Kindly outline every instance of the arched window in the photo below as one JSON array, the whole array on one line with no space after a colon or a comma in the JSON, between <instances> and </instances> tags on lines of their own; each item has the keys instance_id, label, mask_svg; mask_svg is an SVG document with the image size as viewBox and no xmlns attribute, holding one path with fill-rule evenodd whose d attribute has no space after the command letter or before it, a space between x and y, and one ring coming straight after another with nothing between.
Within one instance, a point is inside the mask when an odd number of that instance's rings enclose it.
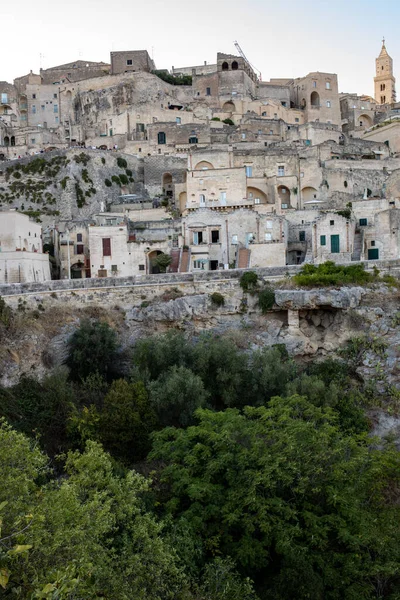
<instances>
[{"instance_id":1,"label":"arched window","mask_svg":"<svg viewBox=\"0 0 400 600\"><path fill-rule=\"evenodd\" d=\"M318 92L314 91L315 92L312 92L310 99L312 108L313 107L319 107L320 105L320 100Z\"/></svg>"},{"instance_id":2,"label":"arched window","mask_svg":"<svg viewBox=\"0 0 400 600\"><path fill-rule=\"evenodd\" d=\"M10 142L9 138L10 137L6 136L4 138L4 144L5 146L9 146Z\"/></svg>"},{"instance_id":3,"label":"arched window","mask_svg":"<svg viewBox=\"0 0 400 600\"><path fill-rule=\"evenodd\" d=\"M11 146L15 146L15 136L11 136Z\"/></svg>"},{"instance_id":4,"label":"arched window","mask_svg":"<svg viewBox=\"0 0 400 600\"><path fill-rule=\"evenodd\" d=\"M158 135L158 144L166 144L166 136L165 132L159 132Z\"/></svg>"},{"instance_id":5,"label":"arched window","mask_svg":"<svg viewBox=\"0 0 400 600\"><path fill-rule=\"evenodd\" d=\"M232 64L232 70L238 70L239 65L238 65L237 61L233 61Z\"/></svg>"},{"instance_id":6,"label":"arched window","mask_svg":"<svg viewBox=\"0 0 400 600\"><path fill-rule=\"evenodd\" d=\"M191 136L189 139L189 144L197 144L198 142L198 138L195 136Z\"/></svg>"},{"instance_id":7,"label":"arched window","mask_svg":"<svg viewBox=\"0 0 400 600\"><path fill-rule=\"evenodd\" d=\"M306 107L306 101L304 98L301 100L300 107L303 109L307 108Z\"/></svg>"},{"instance_id":8,"label":"arched window","mask_svg":"<svg viewBox=\"0 0 400 600\"><path fill-rule=\"evenodd\" d=\"M222 70L225 71L229 70L229 66L227 62L223 62L222 65Z\"/></svg>"}]
</instances>

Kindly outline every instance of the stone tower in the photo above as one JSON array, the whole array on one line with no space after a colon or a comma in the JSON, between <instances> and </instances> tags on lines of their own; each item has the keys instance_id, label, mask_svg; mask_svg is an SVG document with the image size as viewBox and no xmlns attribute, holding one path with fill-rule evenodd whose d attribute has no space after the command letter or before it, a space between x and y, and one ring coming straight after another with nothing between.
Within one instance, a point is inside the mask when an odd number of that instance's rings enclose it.
<instances>
[{"instance_id":1,"label":"stone tower","mask_svg":"<svg viewBox=\"0 0 400 600\"><path fill-rule=\"evenodd\" d=\"M375 99L378 104L389 104L396 101L395 83L395 79L393 75L393 62L386 49L384 38L383 40L381 52L376 60L376 75L374 79L375 89Z\"/></svg>"}]
</instances>

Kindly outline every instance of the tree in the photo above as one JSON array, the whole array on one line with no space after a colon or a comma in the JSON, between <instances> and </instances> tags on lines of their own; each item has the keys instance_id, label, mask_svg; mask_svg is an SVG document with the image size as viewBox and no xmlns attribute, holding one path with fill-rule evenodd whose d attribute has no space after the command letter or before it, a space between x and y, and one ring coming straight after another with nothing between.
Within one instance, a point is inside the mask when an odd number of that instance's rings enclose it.
<instances>
[{"instance_id":1,"label":"tree","mask_svg":"<svg viewBox=\"0 0 400 600\"><path fill-rule=\"evenodd\" d=\"M194 422L193 414L197 408L205 406L209 394L205 391L202 379L184 366L172 366L169 371L165 372L154 382L150 383L149 389L151 403L157 413L160 422L162 426L167 426L172 425L186 427Z\"/></svg>"},{"instance_id":2,"label":"tree","mask_svg":"<svg viewBox=\"0 0 400 600\"><path fill-rule=\"evenodd\" d=\"M342 434L332 409L316 407L302 397L294 396L286 399L274 398L268 407L246 407L242 413L233 408L220 413L198 410L199 424L184 430L166 429L155 435L151 457L167 463L161 474L161 483L169 493L164 500L166 510L176 518L185 518L202 541L210 557L216 554L233 557L242 573L253 578L265 597L279 599L323 599L388 597L400 584L398 569L400 558L398 520L399 506L389 501L391 489L398 489L400 458L398 452L389 448L383 451L376 449L367 437Z\"/></svg>"},{"instance_id":3,"label":"tree","mask_svg":"<svg viewBox=\"0 0 400 600\"><path fill-rule=\"evenodd\" d=\"M115 457L127 464L144 459L150 449L149 434L159 426L156 414L150 404L144 384L140 382L130 383L122 379L113 382L109 391L104 400L104 404L99 419L99 438L110 453Z\"/></svg>"},{"instance_id":4,"label":"tree","mask_svg":"<svg viewBox=\"0 0 400 600\"><path fill-rule=\"evenodd\" d=\"M171 256L164 253L159 253L156 257L152 259L152 263L154 267L155 266L159 267L161 273L165 273L167 268L172 262L172 258Z\"/></svg>"},{"instance_id":5,"label":"tree","mask_svg":"<svg viewBox=\"0 0 400 600\"><path fill-rule=\"evenodd\" d=\"M84 379L90 375L97 372L102 376L106 378L110 377L114 361L116 361L118 344L116 332L106 323L102 322L96 322L92 323L87 320L81 322L80 326L69 339L68 346L69 353L66 363L70 369L70 374L71 378L79 381Z\"/></svg>"}]
</instances>

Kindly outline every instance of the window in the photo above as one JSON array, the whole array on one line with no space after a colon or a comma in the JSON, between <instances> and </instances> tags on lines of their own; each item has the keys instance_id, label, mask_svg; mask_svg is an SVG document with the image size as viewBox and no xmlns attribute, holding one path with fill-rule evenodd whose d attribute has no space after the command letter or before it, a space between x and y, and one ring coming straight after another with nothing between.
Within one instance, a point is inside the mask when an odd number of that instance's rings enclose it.
<instances>
[{"instance_id":1,"label":"window","mask_svg":"<svg viewBox=\"0 0 400 600\"><path fill-rule=\"evenodd\" d=\"M238 243L238 236L239 235L235 234L233 235L232 236L232 242L231 240L232 245L237 245Z\"/></svg>"},{"instance_id":2,"label":"window","mask_svg":"<svg viewBox=\"0 0 400 600\"><path fill-rule=\"evenodd\" d=\"M54 99L57 99L57 93L54 93L53 96Z\"/></svg>"},{"instance_id":3,"label":"window","mask_svg":"<svg viewBox=\"0 0 400 600\"><path fill-rule=\"evenodd\" d=\"M262 115L260 116L265 117L267 116L267 113L266 112L262 112Z\"/></svg>"},{"instance_id":4,"label":"window","mask_svg":"<svg viewBox=\"0 0 400 600\"><path fill-rule=\"evenodd\" d=\"M305 231L300 231L299 234L299 241L303 242L304 240L305 242Z\"/></svg>"},{"instance_id":5,"label":"window","mask_svg":"<svg viewBox=\"0 0 400 600\"><path fill-rule=\"evenodd\" d=\"M166 144L166 134L163 132L159 132L158 135L158 144Z\"/></svg>"},{"instance_id":6,"label":"window","mask_svg":"<svg viewBox=\"0 0 400 600\"><path fill-rule=\"evenodd\" d=\"M198 142L198 138L195 136L191 136L189 139L189 144L197 144Z\"/></svg>"},{"instance_id":7,"label":"window","mask_svg":"<svg viewBox=\"0 0 400 600\"><path fill-rule=\"evenodd\" d=\"M77 242L82 242L82 235L83 234L79 233L77 235Z\"/></svg>"},{"instance_id":8,"label":"window","mask_svg":"<svg viewBox=\"0 0 400 600\"><path fill-rule=\"evenodd\" d=\"M273 222L269 220L267 220L266 223L266 229L272 229L273 225Z\"/></svg>"},{"instance_id":9,"label":"window","mask_svg":"<svg viewBox=\"0 0 400 600\"><path fill-rule=\"evenodd\" d=\"M281 205L282 209L286 209L288 208L288 204L286 203L282 203Z\"/></svg>"},{"instance_id":10,"label":"window","mask_svg":"<svg viewBox=\"0 0 400 600\"><path fill-rule=\"evenodd\" d=\"M327 108L331 108L331 101L326 101L326 106Z\"/></svg>"},{"instance_id":11,"label":"window","mask_svg":"<svg viewBox=\"0 0 400 600\"><path fill-rule=\"evenodd\" d=\"M55 118L55 123L58 124L59 122L59 118L57 115Z\"/></svg>"},{"instance_id":12,"label":"window","mask_svg":"<svg viewBox=\"0 0 400 600\"><path fill-rule=\"evenodd\" d=\"M176 117L176 124L181 124L181 117Z\"/></svg>"},{"instance_id":13,"label":"window","mask_svg":"<svg viewBox=\"0 0 400 600\"><path fill-rule=\"evenodd\" d=\"M315 81L312 82L312 87L315 88L317 87L317 82Z\"/></svg>"},{"instance_id":14,"label":"window","mask_svg":"<svg viewBox=\"0 0 400 600\"><path fill-rule=\"evenodd\" d=\"M272 241L272 233L267 232L267 234L266 232L264 238L266 242Z\"/></svg>"},{"instance_id":15,"label":"window","mask_svg":"<svg viewBox=\"0 0 400 600\"><path fill-rule=\"evenodd\" d=\"M273 135L274 133L274 132L272 129L269 131L270 135Z\"/></svg>"},{"instance_id":16,"label":"window","mask_svg":"<svg viewBox=\"0 0 400 600\"><path fill-rule=\"evenodd\" d=\"M332 89L331 88L331 83L328 81L326 81L325 88L328 90Z\"/></svg>"},{"instance_id":17,"label":"window","mask_svg":"<svg viewBox=\"0 0 400 600\"><path fill-rule=\"evenodd\" d=\"M246 169L246 177L252 177L252 166L247 166L245 167Z\"/></svg>"},{"instance_id":18,"label":"window","mask_svg":"<svg viewBox=\"0 0 400 600\"><path fill-rule=\"evenodd\" d=\"M320 238L320 244L321 246L325 246L326 244L326 235L321 235Z\"/></svg>"},{"instance_id":19,"label":"window","mask_svg":"<svg viewBox=\"0 0 400 600\"><path fill-rule=\"evenodd\" d=\"M359 226L361 227L363 226L367 226L368 222L367 218L360 218L359 221Z\"/></svg>"},{"instance_id":20,"label":"window","mask_svg":"<svg viewBox=\"0 0 400 600\"><path fill-rule=\"evenodd\" d=\"M330 220L330 226L333 226L334 224L334 220Z\"/></svg>"},{"instance_id":21,"label":"window","mask_svg":"<svg viewBox=\"0 0 400 600\"><path fill-rule=\"evenodd\" d=\"M126 61L126 65L128 66L132 66L133 62L133 60L131 59L127 59Z\"/></svg>"},{"instance_id":22,"label":"window","mask_svg":"<svg viewBox=\"0 0 400 600\"><path fill-rule=\"evenodd\" d=\"M116 265L111 265L111 272L115 272L114 273L118 271L118 266Z\"/></svg>"},{"instance_id":23,"label":"window","mask_svg":"<svg viewBox=\"0 0 400 600\"><path fill-rule=\"evenodd\" d=\"M83 244L78 244L76 247L76 254L83 254L84 252L84 248Z\"/></svg>"},{"instance_id":24,"label":"window","mask_svg":"<svg viewBox=\"0 0 400 600\"><path fill-rule=\"evenodd\" d=\"M260 198L256 198L255 197L254 202L255 205L259 205L261 203Z\"/></svg>"},{"instance_id":25,"label":"window","mask_svg":"<svg viewBox=\"0 0 400 600\"><path fill-rule=\"evenodd\" d=\"M203 243L203 232L201 231L197 232L193 232L193 243L194 245L198 245Z\"/></svg>"},{"instance_id":26,"label":"window","mask_svg":"<svg viewBox=\"0 0 400 600\"><path fill-rule=\"evenodd\" d=\"M386 96L381 96L381 104L384 104L386 101Z\"/></svg>"},{"instance_id":27,"label":"window","mask_svg":"<svg viewBox=\"0 0 400 600\"><path fill-rule=\"evenodd\" d=\"M140 271L144 271L145 269L145 265L143 264L142 264L138 265L139 272Z\"/></svg>"},{"instance_id":28,"label":"window","mask_svg":"<svg viewBox=\"0 0 400 600\"><path fill-rule=\"evenodd\" d=\"M41 110L44 111L45 109L45 105L41 105Z\"/></svg>"},{"instance_id":29,"label":"window","mask_svg":"<svg viewBox=\"0 0 400 600\"><path fill-rule=\"evenodd\" d=\"M193 268L196 269L200 269L204 270L205 268L205 264L203 260L194 260L193 263Z\"/></svg>"},{"instance_id":30,"label":"window","mask_svg":"<svg viewBox=\"0 0 400 600\"><path fill-rule=\"evenodd\" d=\"M285 167L283 166L278 166L278 176L284 176L285 174Z\"/></svg>"},{"instance_id":31,"label":"window","mask_svg":"<svg viewBox=\"0 0 400 600\"><path fill-rule=\"evenodd\" d=\"M295 119L295 123L299 123L299 118L296 117Z\"/></svg>"},{"instance_id":32,"label":"window","mask_svg":"<svg viewBox=\"0 0 400 600\"><path fill-rule=\"evenodd\" d=\"M206 95L209 96L211 95L211 89L212 88L208 87L206 89Z\"/></svg>"},{"instance_id":33,"label":"window","mask_svg":"<svg viewBox=\"0 0 400 600\"><path fill-rule=\"evenodd\" d=\"M103 238L102 241L103 256L111 256L111 238Z\"/></svg>"},{"instance_id":34,"label":"window","mask_svg":"<svg viewBox=\"0 0 400 600\"><path fill-rule=\"evenodd\" d=\"M36 94L32 94L32 99L36 99Z\"/></svg>"},{"instance_id":35,"label":"window","mask_svg":"<svg viewBox=\"0 0 400 600\"><path fill-rule=\"evenodd\" d=\"M35 144L36 141L35 138L31 138L31 143L34 144Z\"/></svg>"},{"instance_id":36,"label":"window","mask_svg":"<svg viewBox=\"0 0 400 600\"><path fill-rule=\"evenodd\" d=\"M7 93L1 93L1 103L4 104L8 103L8 97Z\"/></svg>"},{"instance_id":37,"label":"window","mask_svg":"<svg viewBox=\"0 0 400 600\"><path fill-rule=\"evenodd\" d=\"M246 135L247 134L243 133L242 132L241 137L244 141L246 139Z\"/></svg>"},{"instance_id":38,"label":"window","mask_svg":"<svg viewBox=\"0 0 400 600\"><path fill-rule=\"evenodd\" d=\"M32 114L36 114L36 106L34 105L32 105Z\"/></svg>"},{"instance_id":39,"label":"window","mask_svg":"<svg viewBox=\"0 0 400 600\"><path fill-rule=\"evenodd\" d=\"M375 247L375 241L371 241L370 244L371 247Z\"/></svg>"},{"instance_id":40,"label":"window","mask_svg":"<svg viewBox=\"0 0 400 600\"><path fill-rule=\"evenodd\" d=\"M53 106L53 111L54 113L58 113L58 106L59 105L55 104Z\"/></svg>"},{"instance_id":41,"label":"window","mask_svg":"<svg viewBox=\"0 0 400 600\"><path fill-rule=\"evenodd\" d=\"M226 191L221 191L220 194L220 201L222 205L225 205L226 203Z\"/></svg>"},{"instance_id":42,"label":"window","mask_svg":"<svg viewBox=\"0 0 400 600\"><path fill-rule=\"evenodd\" d=\"M214 243L219 243L219 230L212 230L211 233L211 242Z\"/></svg>"},{"instance_id":43,"label":"window","mask_svg":"<svg viewBox=\"0 0 400 600\"><path fill-rule=\"evenodd\" d=\"M381 84L380 89L381 91L385 91L385 84Z\"/></svg>"},{"instance_id":44,"label":"window","mask_svg":"<svg viewBox=\"0 0 400 600\"><path fill-rule=\"evenodd\" d=\"M205 205L205 196L204 194L200 194L199 199L200 203L200 207L204 207Z\"/></svg>"}]
</instances>

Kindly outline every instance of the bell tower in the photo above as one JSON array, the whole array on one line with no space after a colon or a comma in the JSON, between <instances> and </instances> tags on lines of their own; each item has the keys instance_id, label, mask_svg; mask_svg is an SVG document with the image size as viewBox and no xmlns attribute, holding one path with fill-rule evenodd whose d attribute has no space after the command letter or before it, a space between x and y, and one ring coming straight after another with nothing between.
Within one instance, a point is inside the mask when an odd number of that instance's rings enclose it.
<instances>
[{"instance_id":1,"label":"bell tower","mask_svg":"<svg viewBox=\"0 0 400 600\"><path fill-rule=\"evenodd\" d=\"M393 62L386 49L385 43L385 39L383 39L381 52L376 60L376 75L374 79L375 89L375 99L378 104L389 104L396 101L395 83L395 79L393 75Z\"/></svg>"}]
</instances>

